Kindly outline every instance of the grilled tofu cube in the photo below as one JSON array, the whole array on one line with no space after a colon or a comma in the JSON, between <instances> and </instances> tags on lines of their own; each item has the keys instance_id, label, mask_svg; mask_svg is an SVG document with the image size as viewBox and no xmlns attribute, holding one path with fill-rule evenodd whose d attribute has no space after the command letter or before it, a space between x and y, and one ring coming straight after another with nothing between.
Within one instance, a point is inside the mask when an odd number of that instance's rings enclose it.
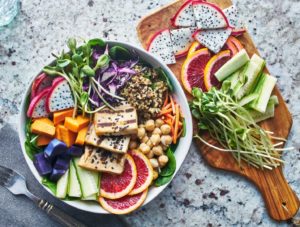
<instances>
[{"instance_id":1,"label":"grilled tofu cube","mask_svg":"<svg viewBox=\"0 0 300 227\"><path fill-rule=\"evenodd\" d=\"M83 155L81 157L79 161L79 165L80 167L88 169L94 171L104 172L116 174L120 174L122 173L124 169L125 159L125 155L117 154L104 150L103 149L91 146L85 146L85 151Z\"/></svg>"},{"instance_id":2,"label":"grilled tofu cube","mask_svg":"<svg viewBox=\"0 0 300 227\"><path fill-rule=\"evenodd\" d=\"M97 135L125 135L136 134L138 126L137 121L137 113L135 108L128 105L118 106L115 110L113 110L106 108L96 113L94 117L95 130Z\"/></svg>"},{"instance_id":3,"label":"grilled tofu cube","mask_svg":"<svg viewBox=\"0 0 300 227\"><path fill-rule=\"evenodd\" d=\"M91 124L87 133L86 136L85 140L86 144L87 144L102 148L109 151L119 153L125 153L127 152L130 140L130 136L98 136L95 131L95 128L93 124Z\"/></svg>"}]
</instances>

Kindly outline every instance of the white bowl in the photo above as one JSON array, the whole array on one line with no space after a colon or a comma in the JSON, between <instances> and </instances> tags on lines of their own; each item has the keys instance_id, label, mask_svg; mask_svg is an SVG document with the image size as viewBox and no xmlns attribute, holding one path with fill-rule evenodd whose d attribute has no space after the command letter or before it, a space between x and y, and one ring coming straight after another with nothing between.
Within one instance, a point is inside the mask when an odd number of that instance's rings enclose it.
<instances>
[{"instance_id":1,"label":"white bowl","mask_svg":"<svg viewBox=\"0 0 300 227\"><path fill-rule=\"evenodd\" d=\"M187 100L183 91L179 83L174 75L170 69L160 60L151 54L140 48L127 43L111 41L106 41L110 46L117 45L121 45L131 50L135 50L138 55L143 59L150 64L155 67L161 67L169 76L169 78L172 83L174 87L174 95L176 100L179 104L185 118L186 124L186 135L180 139L180 141L175 152L176 164L176 170L173 176L174 177L177 172L182 164L187 154L191 144L192 138L192 119ZM25 139L25 128L26 116L27 108L25 104L26 97L29 95L32 82L35 78L31 82L27 89L21 105L20 116L19 133L18 131L23 154L28 165L31 171L40 184L42 179L33 164L31 159L27 156L24 145ZM68 201L60 200L66 203L73 207L86 211L103 214L108 212L105 210L98 204L94 202L80 201ZM143 206L150 202L157 196L166 188L168 184L158 187L152 187L150 188L146 199ZM48 192L54 196L50 189L42 185Z\"/></svg>"}]
</instances>

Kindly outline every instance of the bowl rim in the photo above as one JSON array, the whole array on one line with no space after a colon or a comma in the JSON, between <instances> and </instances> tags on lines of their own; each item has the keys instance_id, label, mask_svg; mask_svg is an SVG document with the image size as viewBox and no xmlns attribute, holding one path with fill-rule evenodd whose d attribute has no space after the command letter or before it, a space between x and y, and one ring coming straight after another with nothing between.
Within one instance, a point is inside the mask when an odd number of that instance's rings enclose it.
<instances>
[{"instance_id":1,"label":"bowl rim","mask_svg":"<svg viewBox=\"0 0 300 227\"><path fill-rule=\"evenodd\" d=\"M176 169L173 175L171 180L166 184L162 186L158 187L151 187L147 195L146 199L140 208L144 206L154 199L170 184L177 173L187 155L188 152L191 145L193 134L192 118L188 104L188 102L183 90L179 82L173 72L169 69L167 65L162 62L159 58L139 47L127 42L104 40L108 45L121 45L127 48L129 48L143 55L143 58L147 63L152 62L151 65L155 64L162 68L166 71L169 78L175 89L174 89L173 95L178 96L174 98L181 101L179 103L182 111L184 115L186 124L186 135L180 139L180 141L174 153L176 160ZM28 156L26 152L24 143L26 138L25 134L26 106L26 100L30 92L31 86L36 77L41 73L41 71L37 74L31 79L29 84L27 87L22 99L21 106L18 119L19 120L18 129L18 134L19 140L21 144L22 153L31 172L42 187L55 198L59 201L73 207L83 211L94 213L105 214L110 214L105 210L98 204L93 202L98 207L92 206L91 202L78 200L70 201L60 199L55 196L50 189L42 184L41 179L42 179L35 168L32 161ZM50 65L56 60L54 60L46 65ZM181 148L179 153L179 148Z\"/></svg>"}]
</instances>

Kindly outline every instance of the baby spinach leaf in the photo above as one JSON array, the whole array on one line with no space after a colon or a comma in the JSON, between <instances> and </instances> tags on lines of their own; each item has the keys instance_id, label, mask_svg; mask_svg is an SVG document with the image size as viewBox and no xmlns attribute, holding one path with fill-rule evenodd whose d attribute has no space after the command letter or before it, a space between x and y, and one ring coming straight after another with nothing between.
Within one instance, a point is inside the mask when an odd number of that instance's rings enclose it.
<instances>
[{"instance_id":1,"label":"baby spinach leaf","mask_svg":"<svg viewBox=\"0 0 300 227\"><path fill-rule=\"evenodd\" d=\"M168 148L166 152L166 156L167 155L169 160L168 161L167 165L163 168L162 169L160 173L160 176L166 177L168 176L172 176L174 173L176 169L176 161L175 157L171 148Z\"/></svg>"},{"instance_id":2,"label":"baby spinach leaf","mask_svg":"<svg viewBox=\"0 0 300 227\"><path fill-rule=\"evenodd\" d=\"M119 60L129 60L131 59L131 55L129 51L125 48L121 46L115 46L111 48L110 47L109 54L112 59Z\"/></svg>"},{"instance_id":3,"label":"baby spinach leaf","mask_svg":"<svg viewBox=\"0 0 300 227\"><path fill-rule=\"evenodd\" d=\"M88 41L88 44L92 47L99 46L100 47L104 47L105 46L105 42L101 39L97 38L93 39L92 39Z\"/></svg>"},{"instance_id":4,"label":"baby spinach leaf","mask_svg":"<svg viewBox=\"0 0 300 227\"><path fill-rule=\"evenodd\" d=\"M156 187L158 187L166 184L171 181L172 177L172 175L170 176L165 176L167 177L161 176L160 176L156 179L155 184Z\"/></svg>"},{"instance_id":5,"label":"baby spinach leaf","mask_svg":"<svg viewBox=\"0 0 300 227\"><path fill-rule=\"evenodd\" d=\"M50 189L54 195L56 194L56 190L57 186L56 183L55 183L51 181L47 178L43 178L42 180L42 184Z\"/></svg>"}]
</instances>

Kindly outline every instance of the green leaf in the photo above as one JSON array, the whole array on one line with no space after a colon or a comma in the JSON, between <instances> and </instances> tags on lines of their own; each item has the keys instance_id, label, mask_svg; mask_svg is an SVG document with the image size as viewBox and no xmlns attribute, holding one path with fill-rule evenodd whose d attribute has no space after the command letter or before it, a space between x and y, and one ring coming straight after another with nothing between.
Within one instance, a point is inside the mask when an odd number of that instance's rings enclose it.
<instances>
[{"instance_id":1,"label":"green leaf","mask_svg":"<svg viewBox=\"0 0 300 227\"><path fill-rule=\"evenodd\" d=\"M167 177L161 176L160 176L156 179L155 184L156 187L158 187L166 184L171 181L172 177L172 175L170 176L165 176Z\"/></svg>"},{"instance_id":2,"label":"green leaf","mask_svg":"<svg viewBox=\"0 0 300 227\"><path fill-rule=\"evenodd\" d=\"M174 155L173 152L170 147L169 147L166 152L166 156L167 155L169 160L168 161L167 165L163 168L162 169L160 173L160 176L164 176L165 177L173 175L176 169L176 160Z\"/></svg>"},{"instance_id":3,"label":"green leaf","mask_svg":"<svg viewBox=\"0 0 300 227\"><path fill-rule=\"evenodd\" d=\"M56 191L57 185L56 183L51 181L47 178L43 178L42 180L42 184L50 189L53 194L56 195Z\"/></svg>"},{"instance_id":4,"label":"green leaf","mask_svg":"<svg viewBox=\"0 0 300 227\"><path fill-rule=\"evenodd\" d=\"M182 137L185 137L186 133L186 122L184 118L182 123L183 125L183 130Z\"/></svg>"},{"instance_id":5,"label":"green leaf","mask_svg":"<svg viewBox=\"0 0 300 227\"><path fill-rule=\"evenodd\" d=\"M50 66L46 66L43 68L43 72L44 72L48 75L52 75L53 76L57 75L58 70L57 69L56 67Z\"/></svg>"},{"instance_id":6,"label":"green leaf","mask_svg":"<svg viewBox=\"0 0 300 227\"><path fill-rule=\"evenodd\" d=\"M67 59L59 59L58 61L57 59L57 64L56 65L61 68L64 68L68 66L71 62L71 60Z\"/></svg>"},{"instance_id":7,"label":"green leaf","mask_svg":"<svg viewBox=\"0 0 300 227\"><path fill-rule=\"evenodd\" d=\"M129 51L125 48L121 46L113 46L109 51L109 55L112 59L117 60L130 60L132 56L131 55Z\"/></svg>"},{"instance_id":8,"label":"green leaf","mask_svg":"<svg viewBox=\"0 0 300 227\"><path fill-rule=\"evenodd\" d=\"M89 58L91 55L92 49L91 51L91 46L89 44L85 44L81 46L82 52L84 57Z\"/></svg>"},{"instance_id":9,"label":"green leaf","mask_svg":"<svg viewBox=\"0 0 300 227\"><path fill-rule=\"evenodd\" d=\"M101 39L97 38L93 39L92 39L88 41L88 44L92 47L96 46L103 47L105 46L105 42Z\"/></svg>"},{"instance_id":10,"label":"green leaf","mask_svg":"<svg viewBox=\"0 0 300 227\"><path fill-rule=\"evenodd\" d=\"M83 62L83 58L81 57L82 56L76 53L74 55L73 53L72 60L72 61L76 63L78 65L82 64Z\"/></svg>"},{"instance_id":11,"label":"green leaf","mask_svg":"<svg viewBox=\"0 0 300 227\"><path fill-rule=\"evenodd\" d=\"M84 74L85 75L89 77L91 77L95 76L95 72L90 66L86 65L84 66L83 66L81 70ZM82 74L81 75L82 77Z\"/></svg>"},{"instance_id":12,"label":"green leaf","mask_svg":"<svg viewBox=\"0 0 300 227\"><path fill-rule=\"evenodd\" d=\"M80 102L82 106L85 106L88 101L88 99L89 97L87 92L82 92L81 96L80 97Z\"/></svg>"},{"instance_id":13,"label":"green leaf","mask_svg":"<svg viewBox=\"0 0 300 227\"><path fill-rule=\"evenodd\" d=\"M202 93L201 89L197 88L198 87L193 87L192 90L192 95L196 98L201 98L203 93Z\"/></svg>"},{"instance_id":14,"label":"green leaf","mask_svg":"<svg viewBox=\"0 0 300 227\"><path fill-rule=\"evenodd\" d=\"M69 38L67 42L67 44L70 50L74 53L76 52L76 44L77 46L76 39L74 38Z\"/></svg>"},{"instance_id":15,"label":"green leaf","mask_svg":"<svg viewBox=\"0 0 300 227\"><path fill-rule=\"evenodd\" d=\"M172 91L173 93L174 89L173 86L169 79L169 78L165 72L162 68L156 68L155 70L158 75L160 79L166 83L171 93Z\"/></svg>"},{"instance_id":16,"label":"green leaf","mask_svg":"<svg viewBox=\"0 0 300 227\"><path fill-rule=\"evenodd\" d=\"M104 54L100 56L97 61L96 65L94 69L96 70L100 68L102 68L108 65L110 61L110 57L106 54Z\"/></svg>"}]
</instances>

